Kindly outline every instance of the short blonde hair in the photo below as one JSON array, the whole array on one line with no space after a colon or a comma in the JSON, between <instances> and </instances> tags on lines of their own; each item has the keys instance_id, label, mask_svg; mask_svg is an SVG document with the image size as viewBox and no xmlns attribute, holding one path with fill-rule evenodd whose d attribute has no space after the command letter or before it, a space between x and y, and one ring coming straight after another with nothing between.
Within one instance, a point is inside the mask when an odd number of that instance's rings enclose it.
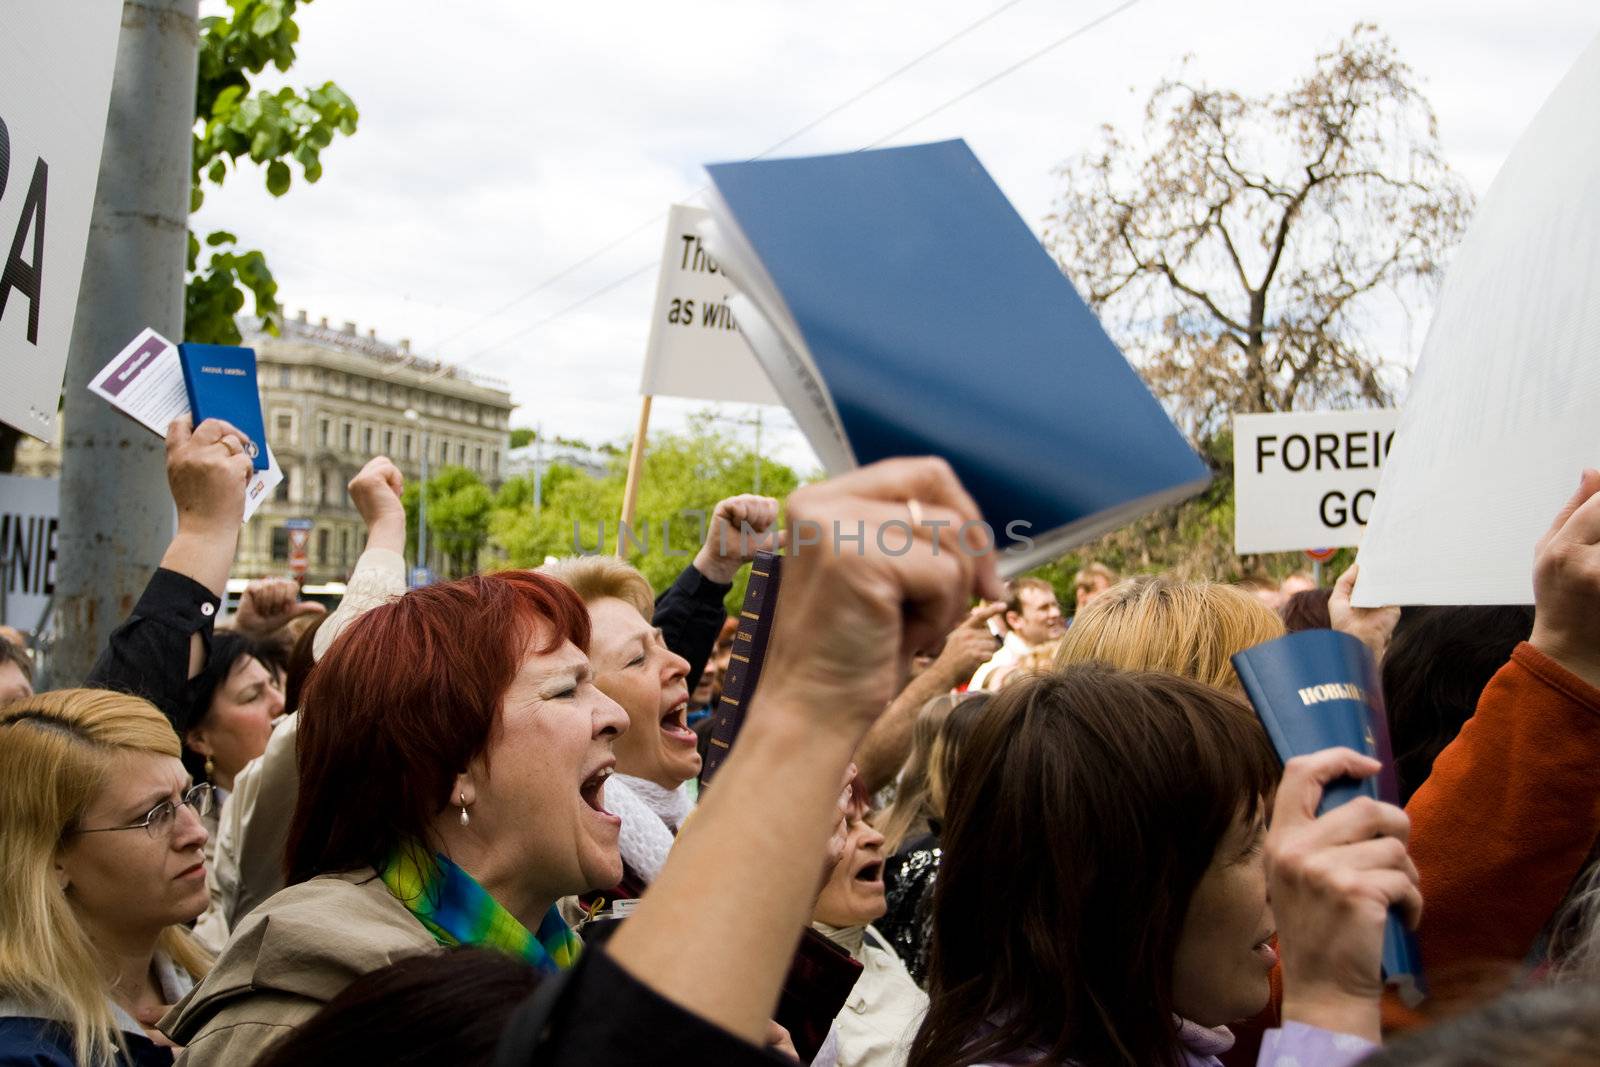
<instances>
[{"instance_id":1,"label":"short blonde hair","mask_svg":"<svg viewBox=\"0 0 1600 1067\"><path fill-rule=\"evenodd\" d=\"M81 1063L111 1063L126 1046L111 1011L93 943L53 875L56 853L103 786L111 764L119 754L131 751L181 758L181 743L169 723L153 705L138 697L101 690L79 689L52 692L14 701L0 713L0 916L0 994L22 1001L29 1009L66 1022ZM162 932L158 946L196 979L203 976L212 959L185 928L173 925Z\"/></svg>"},{"instance_id":2,"label":"short blonde hair","mask_svg":"<svg viewBox=\"0 0 1600 1067\"><path fill-rule=\"evenodd\" d=\"M586 605L610 596L619 599L634 607L647 622L653 619L655 598L648 580L634 567L615 557L594 555L563 558L541 566L537 571L562 581L576 591Z\"/></svg>"},{"instance_id":3,"label":"short blonde hair","mask_svg":"<svg viewBox=\"0 0 1600 1067\"><path fill-rule=\"evenodd\" d=\"M1242 589L1207 581L1184 582L1158 576L1127 579L1103 593L1077 614L1062 641L1056 660L1057 668L1093 661L1128 670L1152 670L1183 676L1218 688L1237 692L1241 687L1230 660L1232 654L1284 635L1285 627L1279 616Z\"/></svg>"}]
</instances>

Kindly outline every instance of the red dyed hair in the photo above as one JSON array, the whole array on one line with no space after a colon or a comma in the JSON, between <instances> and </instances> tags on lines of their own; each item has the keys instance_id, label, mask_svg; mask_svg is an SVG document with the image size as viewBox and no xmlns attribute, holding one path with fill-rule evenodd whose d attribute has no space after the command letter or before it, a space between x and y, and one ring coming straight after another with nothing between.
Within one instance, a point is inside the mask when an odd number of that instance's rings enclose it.
<instances>
[{"instance_id":1,"label":"red dyed hair","mask_svg":"<svg viewBox=\"0 0 1600 1067\"><path fill-rule=\"evenodd\" d=\"M336 639L307 681L297 740L300 788L287 843L285 867L289 885L320 874L380 866L402 841L422 838L428 825L450 801L454 779L487 748L505 695L527 655L551 653L567 640L586 652L590 641L590 616L575 591L558 580L527 570L480 575L419 589L363 614Z\"/></svg>"}]
</instances>

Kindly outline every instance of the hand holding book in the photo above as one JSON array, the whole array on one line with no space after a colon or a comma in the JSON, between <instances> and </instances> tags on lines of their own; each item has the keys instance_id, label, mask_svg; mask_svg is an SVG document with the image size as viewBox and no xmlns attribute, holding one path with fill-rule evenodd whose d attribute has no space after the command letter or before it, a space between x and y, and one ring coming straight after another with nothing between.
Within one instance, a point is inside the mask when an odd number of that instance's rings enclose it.
<instances>
[{"instance_id":1,"label":"hand holding book","mask_svg":"<svg viewBox=\"0 0 1600 1067\"><path fill-rule=\"evenodd\" d=\"M1398 908L1412 928L1421 920L1422 902L1417 871L1405 851L1410 822L1403 809L1363 796L1318 815L1326 788L1340 780L1372 778L1383 768L1380 761L1345 748L1333 748L1288 760L1275 800L1266 853L1270 897L1277 926L1284 985L1283 1018L1380 1042L1379 1002L1383 989L1380 969L1390 908Z\"/></svg>"}]
</instances>

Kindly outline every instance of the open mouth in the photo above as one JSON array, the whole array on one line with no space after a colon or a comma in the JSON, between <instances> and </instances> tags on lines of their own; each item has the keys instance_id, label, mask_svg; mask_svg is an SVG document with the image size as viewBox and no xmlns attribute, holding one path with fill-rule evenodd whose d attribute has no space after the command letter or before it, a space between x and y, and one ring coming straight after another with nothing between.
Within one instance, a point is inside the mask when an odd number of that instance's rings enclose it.
<instances>
[{"instance_id":1,"label":"open mouth","mask_svg":"<svg viewBox=\"0 0 1600 1067\"><path fill-rule=\"evenodd\" d=\"M604 805L604 786L606 781L614 772L614 765L605 765L583 781L579 791L584 801L592 810L608 819L619 819L615 815L607 810Z\"/></svg>"},{"instance_id":2,"label":"open mouth","mask_svg":"<svg viewBox=\"0 0 1600 1067\"><path fill-rule=\"evenodd\" d=\"M697 736L687 723L688 702L686 698L671 707L661 718L660 727L663 732L676 741L692 746L698 743Z\"/></svg>"},{"instance_id":3,"label":"open mouth","mask_svg":"<svg viewBox=\"0 0 1600 1067\"><path fill-rule=\"evenodd\" d=\"M874 860L855 872L854 881L866 884L874 884L881 883L884 865L882 860Z\"/></svg>"}]
</instances>

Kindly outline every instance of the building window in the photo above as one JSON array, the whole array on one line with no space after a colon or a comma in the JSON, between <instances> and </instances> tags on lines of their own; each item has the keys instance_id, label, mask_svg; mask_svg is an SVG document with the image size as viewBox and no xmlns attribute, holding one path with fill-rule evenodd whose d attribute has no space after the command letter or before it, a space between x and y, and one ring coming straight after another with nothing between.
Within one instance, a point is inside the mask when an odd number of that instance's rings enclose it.
<instances>
[{"instance_id":1,"label":"building window","mask_svg":"<svg viewBox=\"0 0 1600 1067\"><path fill-rule=\"evenodd\" d=\"M402 436L402 454L405 459L409 460L413 458L413 440L411 432L405 432Z\"/></svg>"},{"instance_id":2,"label":"building window","mask_svg":"<svg viewBox=\"0 0 1600 1067\"><path fill-rule=\"evenodd\" d=\"M338 496L337 478L332 471L324 471L322 475L322 491L321 502L329 505L339 503Z\"/></svg>"},{"instance_id":3,"label":"building window","mask_svg":"<svg viewBox=\"0 0 1600 1067\"><path fill-rule=\"evenodd\" d=\"M449 442L441 440L439 450L439 461L441 465L447 465L449 461Z\"/></svg>"},{"instance_id":4,"label":"building window","mask_svg":"<svg viewBox=\"0 0 1600 1067\"><path fill-rule=\"evenodd\" d=\"M291 379L291 372L289 367L285 366L279 366L278 382L279 387L286 389L290 387Z\"/></svg>"},{"instance_id":5,"label":"building window","mask_svg":"<svg viewBox=\"0 0 1600 1067\"><path fill-rule=\"evenodd\" d=\"M293 445L293 417L291 412L277 412L274 418L274 434L279 444L286 445Z\"/></svg>"},{"instance_id":6,"label":"building window","mask_svg":"<svg viewBox=\"0 0 1600 1067\"><path fill-rule=\"evenodd\" d=\"M326 563L329 559L329 529L322 528L317 531L317 558L319 563Z\"/></svg>"},{"instance_id":7,"label":"building window","mask_svg":"<svg viewBox=\"0 0 1600 1067\"><path fill-rule=\"evenodd\" d=\"M319 430L318 443L320 447L326 448L330 446L331 440L331 420L325 417L319 419Z\"/></svg>"},{"instance_id":8,"label":"building window","mask_svg":"<svg viewBox=\"0 0 1600 1067\"><path fill-rule=\"evenodd\" d=\"M286 527L280 526L272 529L272 536L271 557L274 562L286 562L289 557L289 532Z\"/></svg>"},{"instance_id":9,"label":"building window","mask_svg":"<svg viewBox=\"0 0 1600 1067\"><path fill-rule=\"evenodd\" d=\"M288 503L290 498L290 478L284 477L278 484L274 491L273 498L275 503Z\"/></svg>"},{"instance_id":10,"label":"building window","mask_svg":"<svg viewBox=\"0 0 1600 1067\"><path fill-rule=\"evenodd\" d=\"M350 530L347 528L341 528L339 535L339 561L342 566L348 566L349 554Z\"/></svg>"},{"instance_id":11,"label":"building window","mask_svg":"<svg viewBox=\"0 0 1600 1067\"><path fill-rule=\"evenodd\" d=\"M342 447L344 452L354 452L354 427L353 423L347 421L342 424Z\"/></svg>"},{"instance_id":12,"label":"building window","mask_svg":"<svg viewBox=\"0 0 1600 1067\"><path fill-rule=\"evenodd\" d=\"M498 449L494 449L491 454L492 458L492 477L498 478L500 474L500 454Z\"/></svg>"},{"instance_id":13,"label":"building window","mask_svg":"<svg viewBox=\"0 0 1600 1067\"><path fill-rule=\"evenodd\" d=\"M393 456L394 440L394 431L391 429L385 429L383 433L383 454L389 456Z\"/></svg>"},{"instance_id":14,"label":"building window","mask_svg":"<svg viewBox=\"0 0 1600 1067\"><path fill-rule=\"evenodd\" d=\"M458 443L457 448L457 464L463 466L466 464L466 445L463 443Z\"/></svg>"},{"instance_id":15,"label":"building window","mask_svg":"<svg viewBox=\"0 0 1600 1067\"><path fill-rule=\"evenodd\" d=\"M473 465L475 470L481 471L483 466L483 451L482 447L475 447Z\"/></svg>"},{"instance_id":16,"label":"building window","mask_svg":"<svg viewBox=\"0 0 1600 1067\"><path fill-rule=\"evenodd\" d=\"M367 426L363 428L362 437L362 451L364 455L371 456L373 453L374 431L372 426Z\"/></svg>"}]
</instances>

